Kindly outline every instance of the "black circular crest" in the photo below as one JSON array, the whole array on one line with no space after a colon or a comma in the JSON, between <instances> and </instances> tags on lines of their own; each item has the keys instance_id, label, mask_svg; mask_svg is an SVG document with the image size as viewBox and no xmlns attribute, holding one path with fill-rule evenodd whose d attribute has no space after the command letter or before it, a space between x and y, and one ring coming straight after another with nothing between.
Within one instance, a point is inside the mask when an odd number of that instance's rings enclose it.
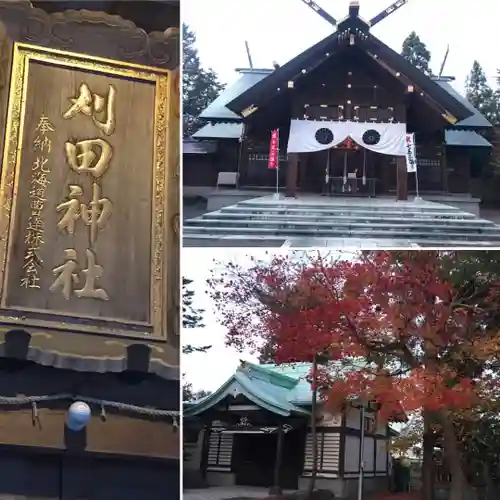
<instances>
[{"instance_id":1,"label":"black circular crest","mask_svg":"<svg viewBox=\"0 0 500 500\"><path fill-rule=\"evenodd\" d=\"M362 139L365 144L370 145L375 145L379 143L381 138L381 136L379 132L373 129L369 129L363 134Z\"/></svg>"},{"instance_id":2,"label":"black circular crest","mask_svg":"<svg viewBox=\"0 0 500 500\"><path fill-rule=\"evenodd\" d=\"M333 132L329 129L324 127L319 129L318 129L315 135L315 138L318 143L323 145L327 145L333 142L334 138Z\"/></svg>"}]
</instances>

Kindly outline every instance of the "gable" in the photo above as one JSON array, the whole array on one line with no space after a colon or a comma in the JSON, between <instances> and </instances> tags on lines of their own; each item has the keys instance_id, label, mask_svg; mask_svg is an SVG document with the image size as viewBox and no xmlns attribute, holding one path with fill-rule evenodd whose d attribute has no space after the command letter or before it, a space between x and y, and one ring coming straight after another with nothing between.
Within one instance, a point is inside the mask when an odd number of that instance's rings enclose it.
<instances>
[{"instance_id":1,"label":"gable","mask_svg":"<svg viewBox=\"0 0 500 500\"><path fill-rule=\"evenodd\" d=\"M231 378L215 392L197 401L190 402L184 405L184 416L189 417L199 415L220 403L229 397L233 398L241 396L263 409L282 416L289 416L294 414L308 416L308 411L290 402L290 392L296 384L296 380L276 373L269 372L251 364L242 364Z\"/></svg>"},{"instance_id":2,"label":"gable","mask_svg":"<svg viewBox=\"0 0 500 500\"><path fill-rule=\"evenodd\" d=\"M401 56L368 32L368 25L359 19L349 19L340 25L337 31L322 40L266 77L226 104L226 107L238 115L245 117L257 109L264 106L278 95L293 91L288 82L296 82L316 69L330 59L347 50L354 45L359 48L399 78L406 79L411 82L417 92L440 108L442 114L451 124L466 119L475 114L473 110L431 78L413 66Z\"/></svg>"}]
</instances>

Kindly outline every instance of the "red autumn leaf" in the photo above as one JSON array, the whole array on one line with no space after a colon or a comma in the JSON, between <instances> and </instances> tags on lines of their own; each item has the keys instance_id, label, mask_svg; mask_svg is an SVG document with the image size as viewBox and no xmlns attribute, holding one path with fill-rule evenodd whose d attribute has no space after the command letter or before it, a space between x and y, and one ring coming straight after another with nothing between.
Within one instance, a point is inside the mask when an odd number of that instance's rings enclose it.
<instances>
[{"instance_id":1,"label":"red autumn leaf","mask_svg":"<svg viewBox=\"0 0 500 500\"><path fill-rule=\"evenodd\" d=\"M379 403L383 417L419 409L440 410L464 410L476 404L485 395L498 390L498 385L475 373L459 373L465 358L482 365L500 354L500 334L479 327L489 311L500 306L499 282L494 281L485 293L481 305L465 300L465 294L442 274L444 260L458 258L458 254L427 251L412 252L368 252L351 261L337 260L319 255L300 259L293 255L276 257L269 262L252 261L249 268L232 264L226 267L226 273L211 280L213 298L217 305L221 321L227 328L227 343L236 347L258 349L265 345L273 345L277 363L297 361L312 361L319 352L337 365L319 369L317 379L318 387L330 406L340 406L348 397L365 396ZM365 369L345 370L339 377L338 364L360 357L366 361Z\"/></svg>"}]
</instances>

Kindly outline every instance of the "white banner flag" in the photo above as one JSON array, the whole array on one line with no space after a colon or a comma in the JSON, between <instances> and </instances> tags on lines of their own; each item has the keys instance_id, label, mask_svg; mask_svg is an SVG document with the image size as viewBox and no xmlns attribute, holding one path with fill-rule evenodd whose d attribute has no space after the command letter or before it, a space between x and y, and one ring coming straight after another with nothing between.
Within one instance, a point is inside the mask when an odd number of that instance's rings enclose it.
<instances>
[{"instance_id":1,"label":"white banner flag","mask_svg":"<svg viewBox=\"0 0 500 500\"><path fill-rule=\"evenodd\" d=\"M407 172L411 172L413 173L417 171L417 163L415 141L415 134L405 134L405 152L407 167Z\"/></svg>"}]
</instances>

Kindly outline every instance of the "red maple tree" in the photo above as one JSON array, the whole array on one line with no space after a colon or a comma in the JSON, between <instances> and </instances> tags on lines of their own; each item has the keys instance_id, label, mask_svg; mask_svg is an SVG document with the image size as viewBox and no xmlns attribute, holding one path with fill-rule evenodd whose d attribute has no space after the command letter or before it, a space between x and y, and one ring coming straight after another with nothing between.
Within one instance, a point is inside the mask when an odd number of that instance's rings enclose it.
<instances>
[{"instance_id":1,"label":"red maple tree","mask_svg":"<svg viewBox=\"0 0 500 500\"><path fill-rule=\"evenodd\" d=\"M338 407L351 397L362 397L378 403L382 415L388 418L399 412L421 411L438 422L452 473L451 500L463 500L466 480L462 465L460 443L453 421L454 414L472 409L497 393L496 379L488 368L496 359L500 343L500 335L491 320L492 312L500 308L500 285L485 273L474 276L472 289L465 280L456 280L458 262L466 256L459 252L414 251L410 252L365 252L347 261L321 254L277 256L266 262L253 261L248 267L228 263L224 273L211 280L213 298L228 330L227 343L236 347L257 349L272 343L277 362L311 361L319 355L335 362L319 368L316 381L329 406Z\"/></svg>"}]
</instances>

